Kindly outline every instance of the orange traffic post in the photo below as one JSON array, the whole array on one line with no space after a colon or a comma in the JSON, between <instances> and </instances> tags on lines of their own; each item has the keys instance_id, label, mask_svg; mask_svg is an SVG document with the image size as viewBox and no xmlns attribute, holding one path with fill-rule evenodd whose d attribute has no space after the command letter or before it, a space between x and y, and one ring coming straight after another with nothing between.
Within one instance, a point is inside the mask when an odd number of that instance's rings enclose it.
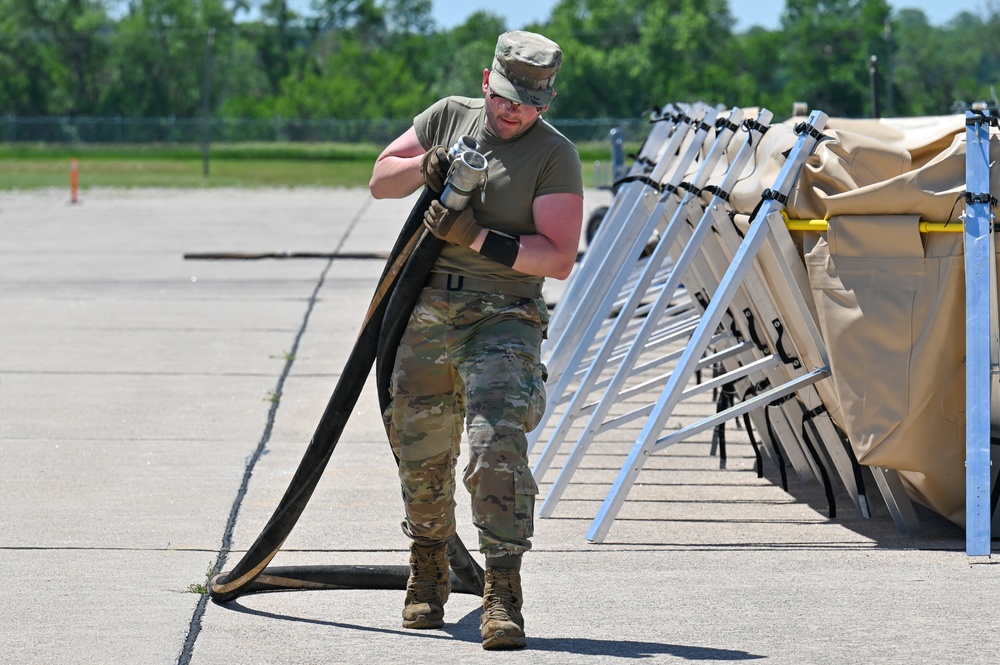
<instances>
[{"instance_id":1,"label":"orange traffic post","mask_svg":"<svg viewBox=\"0 0 1000 665\"><path fill-rule=\"evenodd\" d=\"M71 199L71 203L77 203L78 185L78 160L75 158L71 160L70 169L70 179Z\"/></svg>"}]
</instances>

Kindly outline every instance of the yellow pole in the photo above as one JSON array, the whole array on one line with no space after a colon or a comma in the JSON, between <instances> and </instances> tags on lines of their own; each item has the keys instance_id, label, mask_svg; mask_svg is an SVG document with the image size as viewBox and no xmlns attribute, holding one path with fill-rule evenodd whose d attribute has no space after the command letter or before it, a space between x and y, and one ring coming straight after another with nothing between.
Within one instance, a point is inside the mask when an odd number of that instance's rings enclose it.
<instances>
[{"instance_id":1,"label":"yellow pole","mask_svg":"<svg viewBox=\"0 0 1000 665\"><path fill-rule=\"evenodd\" d=\"M787 228L792 231L803 231L822 232L828 230L828 220L822 219L803 220L799 219L790 219L784 211L782 212ZM919 231L924 233L945 232L962 232L965 225L961 222L931 222L923 221L919 223Z\"/></svg>"}]
</instances>

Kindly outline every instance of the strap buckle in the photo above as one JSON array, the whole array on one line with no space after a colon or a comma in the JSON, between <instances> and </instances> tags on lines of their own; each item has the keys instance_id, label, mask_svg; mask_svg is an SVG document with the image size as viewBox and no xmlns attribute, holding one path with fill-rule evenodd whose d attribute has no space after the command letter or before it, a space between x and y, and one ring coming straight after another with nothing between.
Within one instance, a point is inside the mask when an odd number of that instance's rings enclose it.
<instances>
[{"instance_id":1,"label":"strap buckle","mask_svg":"<svg viewBox=\"0 0 1000 665\"><path fill-rule=\"evenodd\" d=\"M460 275L455 275L448 272L447 277L446 290L451 291L463 290L464 280L464 276ZM455 279L454 284L453 283L453 278Z\"/></svg>"}]
</instances>

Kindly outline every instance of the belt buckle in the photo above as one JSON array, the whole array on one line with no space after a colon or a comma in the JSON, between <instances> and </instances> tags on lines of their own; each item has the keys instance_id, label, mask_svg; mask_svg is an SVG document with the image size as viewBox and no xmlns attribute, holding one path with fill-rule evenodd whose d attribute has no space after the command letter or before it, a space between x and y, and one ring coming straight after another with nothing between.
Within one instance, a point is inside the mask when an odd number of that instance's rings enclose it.
<instances>
[{"instance_id":1,"label":"belt buckle","mask_svg":"<svg viewBox=\"0 0 1000 665\"><path fill-rule=\"evenodd\" d=\"M464 280L464 276L460 275L454 275L449 273L447 275L446 290L451 291L463 290ZM456 278L455 284L453 287L452 282L453 278Z\"/></svg>"}]
</instances>

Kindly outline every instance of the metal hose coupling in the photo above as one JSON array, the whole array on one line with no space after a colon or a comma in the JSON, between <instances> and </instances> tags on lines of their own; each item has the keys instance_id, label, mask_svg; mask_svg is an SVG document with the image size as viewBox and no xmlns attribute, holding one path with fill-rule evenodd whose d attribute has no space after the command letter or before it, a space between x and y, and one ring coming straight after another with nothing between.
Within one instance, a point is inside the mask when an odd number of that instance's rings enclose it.
<instances>
[{"instance_id":1,"label":"metal hose coupling","mask_svg":"<svg viewBox=\"0 0 1000 665\"><path fill-rule=\"evenodd\" d=\"M481 148L479 143L474 137L466 135L462 135L448 151L449 157L453 161L457 158L464 152L469 151L482 153Z\"/></svg>"},{"instance_id":2,"label":"metal hose coupling","mask_svg":"<svg viewBox=\"0 0 1000 665\"><path fill-rule=\"evenodd\" d=\"M481 197L485 202L485 187L487 176L487 159L480 151L480 147L476 139L470 136L462 136L448 152L452 159L441 197L441 203L451 210L461 210L465 208L474 191L478 188L482 188Z\"/></svg>"}]
</instances>

